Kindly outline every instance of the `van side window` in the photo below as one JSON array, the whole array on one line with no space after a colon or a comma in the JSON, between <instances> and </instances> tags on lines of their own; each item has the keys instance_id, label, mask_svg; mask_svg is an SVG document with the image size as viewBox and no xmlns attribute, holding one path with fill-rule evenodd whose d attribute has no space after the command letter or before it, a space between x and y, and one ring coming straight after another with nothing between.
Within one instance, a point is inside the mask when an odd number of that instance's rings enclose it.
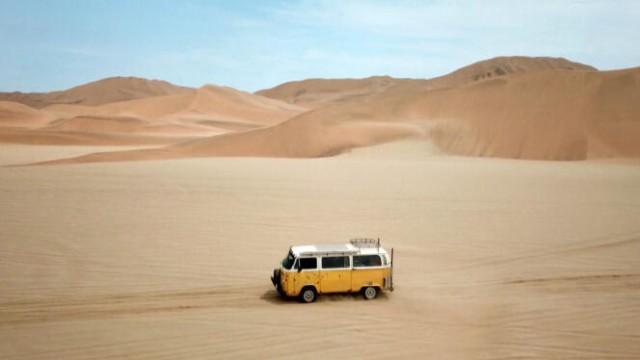
<instances>
[{"instance_id":1,"label":"van side window","mask_svg":"<svg viewBox=\"0 0 640 360\"><path fill-rule=\"evenodd\" d=\"M300 258L300 263L301 269L316 269L317 267L317 260L314 256L313 258Z\"/></svg>"},{"instance_id":2,"label":"van side window","mask_svg":"<svg viewBox=\"0 0 640 360\"><path fill-rule=\"evenodd\" d=\"M326 269L337 268L348 268L350 264L348 256L334 256L332 257L323 257L322 260L322 268Z\"/></svg>"},{"instance_id":3,"label":"van side window","mask_svg":"<svg viewBox=\"0 0 640 360\"><path fill-rule=\"evenodd\" d=\"M353 258L353 263L354 267L364 267L381 266L381 260L380 256L376 255L354 255Z\"/></svg>"}]
</instances>

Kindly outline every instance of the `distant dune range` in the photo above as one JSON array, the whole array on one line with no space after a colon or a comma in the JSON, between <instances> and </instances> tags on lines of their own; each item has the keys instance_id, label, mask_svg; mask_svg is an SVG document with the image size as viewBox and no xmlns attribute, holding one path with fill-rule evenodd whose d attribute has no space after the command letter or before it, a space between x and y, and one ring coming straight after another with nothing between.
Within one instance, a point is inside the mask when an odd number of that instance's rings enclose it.
<instances>
[{"instance_id":1,"label":"distant dune range","mask_svg":"<svg viewBox=\"0 0 640 360\"><path fill-rule=\"evenodd\" d=\"M421 89L434 89L460 86L475 81L515 74L548 70L569 70L598 71L593 67L573 62L561 58L503 57L498 57L469 65L446 75L430 79L401 79L384 76L378 76L362 79L312 79L288 82L269 89L258 91L257 94L312 108L316 108L328 104L344 102L348 100L369 96L380 93L397 86L410 84Z\"/></svg>"},{"instance_id":2,"label":"distant dune range","mask_svg":"<svg viewBox=\"0 0 640 360\"><path fill-rule=\"evenodd\" d=\"M251 94L228 88L208 85L197 89L180 87L164 82L130 78L107 79L60 92L44 94L0 93L0 138L2 142L65 144L134 145L162 144L160 148L97 153L47 163L71 163L221 156L318 157L338 154L351 149L409 137L422 138L435 144L444 152L458 155L500 157L521 159L576 160L616 157L640 157L640 68L611 71L598 71L592 67L557 58L500 57L472 64L444 76L431 79L399 79L387 77L374 77L363 79L313 79L287 83Z\"/></svg>"},{"instance_id":3,"label":"distant dune range","mask_svg":"<svg viewBox=\"0 0 640 360\"><path fill-rule=\"evenodd\" d=\"M113 77L85 84L62 91L57 91L45 93L33 93L11 92L0 93L0 100L18 102L36 108L42 108L54 104L99 105L120 101L124 101L155 96L182 94L193 92L193 89L174 85L165 81L144 79L132 77Z\"/></svg>"},{"instance_id":4,"label":"distant dune range","mask_svg":"<svg viewBox=\"0 0 640 360\"><path fill-rule=\"evenodd\" d=\"M234 89L209 85L196 89L179 88L175 94L153 95L142 97L141 93L131 90L138 88L143 79L126 78L115 81L122 87L122 93L137 94L128 100L104 103L103 93L96 90L102 81L110 90L114 79L108 79L89 84L90 91L84 99L87 104L100 104L95 106L72 104L66 102L48 105L39 109L29 107L23 104L5 101L0 102L0 141L15 143L73 145L104 145L171 144L195 138L209 136L234 131L273 125L300 113L305 109L276 100L238 91ZM108 99L113 91L107 91ZM126 86L131 83L131 89Z\"/></svg>"}]
</instances>

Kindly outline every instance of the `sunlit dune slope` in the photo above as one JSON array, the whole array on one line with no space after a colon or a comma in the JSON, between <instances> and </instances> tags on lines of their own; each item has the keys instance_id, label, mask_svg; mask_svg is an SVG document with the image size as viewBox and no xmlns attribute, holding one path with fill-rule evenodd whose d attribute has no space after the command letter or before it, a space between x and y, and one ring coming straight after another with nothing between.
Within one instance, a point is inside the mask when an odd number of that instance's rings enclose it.
<instances>
[{"instance_id":1,"label":"sunlit dune slope","mask_svg":"<svg viewBox=\"0 0 640 360\"><path fill-rule=\"evenodd\" d=\"M640 72L640 68L606 72L566 72L548 71L486 81L461 88L425 93L415 99L409 108L414 119L429 122L432 126L432 139L445 151L456 154L531 159L572 160L607 157L640 157Z\"/></svg>"}]
</instances>

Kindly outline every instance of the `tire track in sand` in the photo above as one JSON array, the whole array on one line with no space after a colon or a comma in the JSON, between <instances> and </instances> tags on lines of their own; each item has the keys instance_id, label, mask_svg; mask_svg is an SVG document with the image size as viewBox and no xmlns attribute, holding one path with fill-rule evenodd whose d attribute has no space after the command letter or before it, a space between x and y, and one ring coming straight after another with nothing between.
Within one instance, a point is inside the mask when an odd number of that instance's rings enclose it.
<instances>
[{"instance_id":1,"label":"tire track in sand","mask_svg":"<svg viewBox=\"0 0 640 360\"><path fill-rule=\"evenodd\" d=\"M258 305L264 302L259 291L265 288L261 287L215 288L165 292L150 292L115 294L111 295L59 298L37 301L21 301L0 303L0 326L17 324L104 317L127 315L139 315L163 312L174 312L203 309L217 307L249 307Z\"/></svg>"}]
</instances>

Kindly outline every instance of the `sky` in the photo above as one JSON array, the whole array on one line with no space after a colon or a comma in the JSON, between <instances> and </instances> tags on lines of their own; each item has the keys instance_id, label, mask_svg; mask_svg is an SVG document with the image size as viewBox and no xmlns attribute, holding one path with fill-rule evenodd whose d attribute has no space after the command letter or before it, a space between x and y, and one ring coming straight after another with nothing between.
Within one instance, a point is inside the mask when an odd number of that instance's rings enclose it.
<instances>
[{"instance_id":1,"label":"sky","mask_svg":"<svg viewBox=\"0 0 640 360\"><path fill-rule=\"evenodd\" d=\"M515 55L563 57L605 70L640 66L640 1L556 0L412 1L341 0L295 1L212 1L114 0L70 1L0 0L0 43L3 49L0 59L0 91L45 91L60 90L110 76L132 76L166 80L176 84L196 87L206 84L225 85L248 91L271 87L284 82L309 78L357 78L378 75L418 78L439 76L471 63L496 56Z\"/></svg>"}]
</instances>

